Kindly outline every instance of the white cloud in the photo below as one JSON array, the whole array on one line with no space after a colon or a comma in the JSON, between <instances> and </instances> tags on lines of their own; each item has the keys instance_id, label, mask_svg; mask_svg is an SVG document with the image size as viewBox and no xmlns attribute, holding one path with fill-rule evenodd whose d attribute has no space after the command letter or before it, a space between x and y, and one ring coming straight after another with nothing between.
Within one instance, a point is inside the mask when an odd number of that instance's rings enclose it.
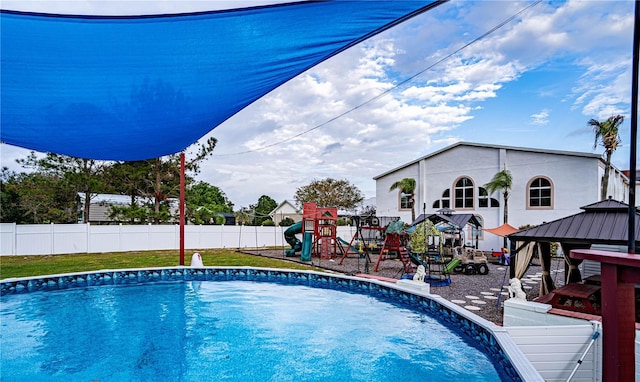
<instances>
[{"instance_id":1,"label":"white cloud","mask_svg":"<svg viewBox=\"0 0 640 382\"><path fill-rule=\"evenodd\" d=\"M549 123L549 117L550 111L547 109L545 109L535 114L531 115L531 124L534 125L545 125Z\"/></svg>"}]
</instances>

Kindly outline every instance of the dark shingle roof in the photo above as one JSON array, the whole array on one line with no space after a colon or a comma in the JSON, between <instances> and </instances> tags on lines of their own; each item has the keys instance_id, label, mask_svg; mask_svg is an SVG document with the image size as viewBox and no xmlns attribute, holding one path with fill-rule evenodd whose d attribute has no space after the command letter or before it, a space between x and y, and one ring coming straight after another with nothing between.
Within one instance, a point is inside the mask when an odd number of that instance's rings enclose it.
<instances>
[{"instance_id":1,"label":"dark shingle roof","mask_svg":"<svg viewBox=\"0 0 640 382\"><path fill-rule=\"evenodd\" d=\"M618 245L628 244L628 205L621 202L609 199L580 207L585 211L576 214L531 228L525 229L507 236L513 241L547 241L570 242L576 243L583 242ZM640 213L635 209L635 241L639 244L640 232Z\"/></svg>"}]
</instances>

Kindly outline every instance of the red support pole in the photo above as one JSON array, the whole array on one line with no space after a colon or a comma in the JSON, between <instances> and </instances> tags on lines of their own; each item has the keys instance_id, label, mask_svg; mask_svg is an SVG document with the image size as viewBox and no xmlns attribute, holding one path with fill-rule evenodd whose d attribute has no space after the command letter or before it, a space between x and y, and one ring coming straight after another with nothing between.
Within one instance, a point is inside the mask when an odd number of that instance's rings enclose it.
<instances>
[{"instance_id":1,"label":"red support pole","mask_svg":"<svg viewBox=\"0 0 640 382\"><path fill-rule=\"evenodd\" d=\"M185 257L184 250L185 246L184 242L185 220L185 154L181 152L180 157L180 200L179 204L180 220L180 264L181 266L185 265Z\"/></svg>"}]
</instances>

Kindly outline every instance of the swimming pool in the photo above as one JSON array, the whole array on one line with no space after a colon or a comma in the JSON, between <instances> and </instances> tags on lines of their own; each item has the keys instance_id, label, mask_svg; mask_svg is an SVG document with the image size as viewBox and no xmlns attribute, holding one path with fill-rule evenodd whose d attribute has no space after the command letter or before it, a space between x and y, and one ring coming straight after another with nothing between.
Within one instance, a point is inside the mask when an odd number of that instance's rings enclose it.
<instances>
[{"instance_id":1,"label":"swimming pool","mask_svg":"<svg viewBox=\"0 0 640 382\"><path fill-rule=\"evenodd\" d=\"M503 381L522 380L523 367L504 351L504 338L465 317L435 298L410 292L381 282L321 273L249 268L164 268L158 269L106 271L3 281L1 285L2 380L233 380L313 381L318 380L390 381L395 380L455 380Z\"/></svg>"}]
</instances>

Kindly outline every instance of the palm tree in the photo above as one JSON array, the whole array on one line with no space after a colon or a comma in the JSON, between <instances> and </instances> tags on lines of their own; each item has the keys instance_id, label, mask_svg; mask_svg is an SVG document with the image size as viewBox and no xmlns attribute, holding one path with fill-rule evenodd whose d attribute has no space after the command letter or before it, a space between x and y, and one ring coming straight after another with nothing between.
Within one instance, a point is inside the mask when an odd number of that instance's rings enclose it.
<instances>
[{"instance_id":1,"label":"palm tree","mask_svg":"<svg viewBox=\"0 0 640 382\"><path fill-rule=\"evenodd\" d=\"M611 166L611 158L613 153L621 142L619 135L619 127L624 120L624 117L620 115L615 115L602 122L595 119L588 120L588 125L593 128L595 135L594 145L593 148L595 149L599 142L605 149L605 160L606 164L602 182L601 194L600 199L605 200L607 196L609 177Z\"/></svg>"},{"instance_id":2,"label":"palm tree","mask_svg":"<svg viewBox=\"0 0 640 382\"><path fill-rule=\"evenodd\" d=\"M490 182L484 185L484 187L489 194L502 189L502 193L504 201L503 223L508 223L508 204L509 192L512 187L513 181L511 172L505 168L495 174ZM504 246L506 249L507 243L507 239L505 236L504 241Z\"/></svg>"},{"instance_id":3,"label":"palm tree","mask_svg":"<svg viewBox=\"0 0 640 382\"><path fill-rule=\"evenodd\" d=\"M415 179L411 178L404 178L401 180L396 182L391 185L389 191L392 191L398 189L404 194L409 196L409 204L411 207L412 218L412 222L415 221L415 211L414 206L415 202L414 195L416 187L416 183Z\"/></svg>"}]
</instances>

